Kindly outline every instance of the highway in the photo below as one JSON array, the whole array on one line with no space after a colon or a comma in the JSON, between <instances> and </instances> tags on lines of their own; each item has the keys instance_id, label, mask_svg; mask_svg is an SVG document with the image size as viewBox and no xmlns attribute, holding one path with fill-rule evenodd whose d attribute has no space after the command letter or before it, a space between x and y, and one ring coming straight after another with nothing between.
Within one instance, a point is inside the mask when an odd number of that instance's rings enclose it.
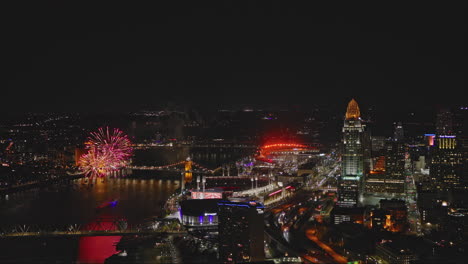
<instances>
[{"instance_id":1,"label":"highway","mask_svg":"<svg viewBox=\"0 0 468 264\"><path fill-rule=\"evenodd\" d=\"M319 240L317 236L315 236L316 232L316 230L312 229L308 229L306 232L306 234L307 238L314 242L316 244L323 250L329 254L336 262L341 264L345 264L347 263L347 259L344 257L335 252L332 248L321 241Z\"/></svg>"},{"instance_id":2,"label":"highway","mask_svg":"<svg viewBox=\"0 0 468 264\"><path fill-rule=\"evenodd\" d=\"M410 173L406 176L405 187L406 197L406 201L408 209L408 213L409 231L410 233L418 235L422 235L421 217L419 211L417 207L417 192L413 177Z\"/></svg>"}]
</instances>

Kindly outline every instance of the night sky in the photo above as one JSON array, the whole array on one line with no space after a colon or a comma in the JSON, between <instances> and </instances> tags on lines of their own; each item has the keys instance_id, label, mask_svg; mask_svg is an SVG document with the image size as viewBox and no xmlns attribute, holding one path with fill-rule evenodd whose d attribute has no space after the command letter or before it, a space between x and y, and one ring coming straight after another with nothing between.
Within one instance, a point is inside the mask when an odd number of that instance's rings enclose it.
<instances>
[{"instance_id":1,"label":"night sky","mask_svg":"<svg viewBox=\"0 0 468 264\"><path fill-rule=\"evenodd\" d=\"M111 1L96 6L95 2L64 4L58 1L29 2L2 7L2 62L4 66L0 109L4 112L49 111L129 111L144 108L157 108L170 102L198 105L216 108L231 104L306 104L319 103L345 105L353 96L361 105L387 109L394 105L394 111L411 111L415 109L431 109L437 104L468 104L467 97L459 95L466 89L465 77L467 72L466 59L466 3L454 5L442 1L432 5L385 4L374 5L350 3L324 6L274 2L267 5L252 1L245 3L215 1L204 4L197 1L179 2L170 1L175 5L119 5Z\"/></svg>"}]
</instances>

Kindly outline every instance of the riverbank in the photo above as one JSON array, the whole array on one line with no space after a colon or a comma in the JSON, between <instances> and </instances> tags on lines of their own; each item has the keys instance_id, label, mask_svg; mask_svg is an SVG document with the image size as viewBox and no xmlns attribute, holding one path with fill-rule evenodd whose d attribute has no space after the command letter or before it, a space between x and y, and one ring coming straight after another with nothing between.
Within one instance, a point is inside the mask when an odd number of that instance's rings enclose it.
<instances>
[{"instance_id":1,"label":"riverbank","mask_svg":"<svg viewBox=\"0 0 468 264\"><path fill-rule=\"evenodd\" d=\"M62 183L66 183L83 177L84 176L80 174L78 175L67 175L54 178L41 181L37 181L25 183L20 185L11 186L6 188L0 188L0 195L4 195L35 188L45 187L52 184Z\"/></svg>"}]
</instances>

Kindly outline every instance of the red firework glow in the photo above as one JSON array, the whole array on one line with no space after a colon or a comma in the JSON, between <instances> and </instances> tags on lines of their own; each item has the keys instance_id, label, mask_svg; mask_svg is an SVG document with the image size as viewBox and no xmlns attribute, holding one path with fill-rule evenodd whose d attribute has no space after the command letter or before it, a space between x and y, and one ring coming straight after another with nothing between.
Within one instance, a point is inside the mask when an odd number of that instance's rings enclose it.
<instances>
[{"instance_id":1,"label":"red firework glow","mask_svg":"<svg viewBox=\"0 0 468 264\"><path fill-rule=\"evenodd\" d=\"M86 144L87 153L81 156L79 163L80 168L88 177L99 176L103 176L113 171L119 170L125 166L131 156L133 151L130 140L128 138L121 130L115 128L111 130L107 127L105 128L99 128L97 132L92 132L90 135Z\"/></svg>"}]
</instances>

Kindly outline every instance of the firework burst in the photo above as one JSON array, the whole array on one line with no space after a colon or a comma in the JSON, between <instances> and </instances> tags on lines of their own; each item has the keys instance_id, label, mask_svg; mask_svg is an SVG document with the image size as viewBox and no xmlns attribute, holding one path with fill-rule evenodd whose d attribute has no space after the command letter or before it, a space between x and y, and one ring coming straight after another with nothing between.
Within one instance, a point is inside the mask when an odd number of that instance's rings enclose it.
<instances>
[{"instance_id":1,"label":"firework burst","mask_svg":"<svg viewBox=\"0 0 468 264\"><path fill-rule=\"evenodd\" d=\"M86 145L87 153L81 156L79 164L80 168L88 177L101 176L107 175L109 173L120 169L126 166L133 151L130 140L128 138L121 130L117 129L110 130L107 126L106 128L99 128L97 132L92 132L88 138L88 141L84 144Z\"/></svg>"}]
</instances>

